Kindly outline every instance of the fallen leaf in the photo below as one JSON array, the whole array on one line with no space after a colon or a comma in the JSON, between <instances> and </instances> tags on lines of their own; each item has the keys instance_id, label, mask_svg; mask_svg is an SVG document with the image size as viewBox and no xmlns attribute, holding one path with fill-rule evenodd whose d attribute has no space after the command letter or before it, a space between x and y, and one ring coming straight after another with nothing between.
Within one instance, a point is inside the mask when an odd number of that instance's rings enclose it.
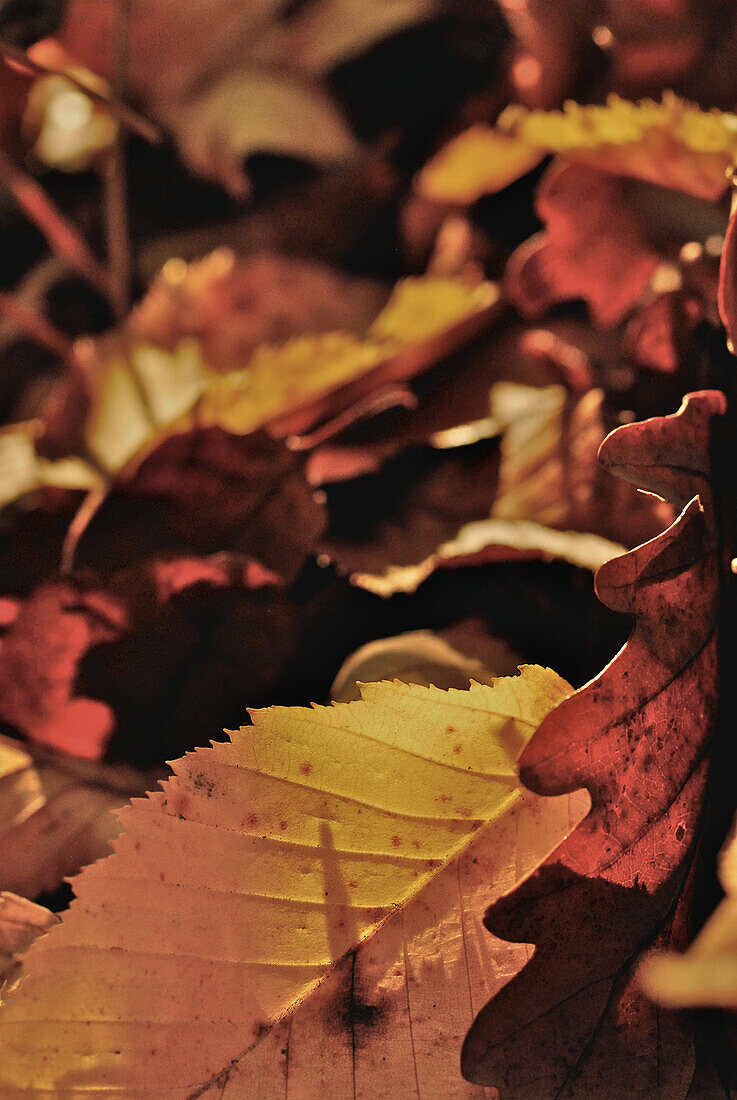
<instances>
[{"instance_id":1,"label":"fallen leaf","mask_svg":"<svg viewBox=\"0 0 737 1100\"><path fill-rule=\"evenodd\" d=\"M694 356L694 330L703 319L705 309L696 297L677 290L659 293L640 309L630 323L625 334L625 349L637 367L668 373L675 373Z\"/></svg>"},{"instance_id":2,"label":"fallen leaf","mask_svg":"<svg viewBox=\"0 0 737 1100\"><path fill-rule=\"evenodd\" d=\"M421 630L407 632L393 637L377 639L361 647L344 661L331 687L330 698L335 702L348 702L359 700L361 696L360 684L396 679L406 684L415 684L427 687L468 689L470 682L491 685L495 676L516 674L518 661L503 669L486 670L480 660L464 655L438 635L430 631Z\"/></svg>"},{"instance_id":3,"label":"fallen leaf","mask_svg":"<svg viewBox=\"0 0 737 1100\"><path fill-rule=\"evenodd\" d=\"M133 804L120 815L125 829L112 857L89 868L75 882L77 897L58 929L29 949L24 961L25 977L0 1011L5 1054L0 1079L8 1097L41 1088L82 1096L103 1087L131 1098L153 1088L172 1096L236 1096L294 1087L299 1095L369 1088L377 1094L469 1096L457 1073L457 1035L480 993L520 963L518 952L495 964L476 937L473 901L490 872L502 882L518 872L577 818L581 806L559 800L550 818L521 810L512 761L534 726L570 689L554 673L526 665L519 676L459 693L386 683L365 686L362 701L326 708L254 711L253 724L224 743L183 757L163 791ZM390 1024L395 1044L373 1043ZM447 974L454 975L453 996L448 996Z\"/></svg>"},{"instance_id":4,"label":"fallen leaf","mask_svg":"<svg viewBox=\"0 0 737 1100\"><path fill-rule=\"evenodd\" d=\"M334 414L383 384L406 380L425 370L470 340L492 321L500 310L497 284L485 281L470 283L460 278L426 276L405 278L396 285L386 305L373 322L363 340L346 333L328 333L315 337L299 337L280 347L264 346L256 351L244 370L211 381L196 411L200 422L214 422L240 434L266 424L277 437L306 431L327 415Z\"/></svg>"},{"instance_id":5,"label":"fallen leaf","mask_svg":"<svg viewBox=\"0 0 737 1100\"><path fill-rule=\"evenodd\" d=\"M491 414L502 430L499 483L491 514L492 519L531 521L554 528L589 533L631 546L653 536L674 519L673 509L663 503L612 480L602 469L596 457L606 434L604 426L604 391L592 388L582 395L570 394L561 386L536 388L500 382L491 389Z\"/></svg>"},{"instance_id":6,"label":"fallen leaf","mask_svg":"<svg viewBox=\"0 0 737 1100\"><path fill-rule=\"evenodd\" d=\"M658 254L646 240L625 196L623 180L585 164L553 162L545 173L536 193L536 210L547 229L528 240L514 252L507 266L504 284L508 295L525 316L538 317L555 303L580 298L586 301L597 324L607 327L618 323L638 302L658 265Z\"/></svg>"},{"instance_id":7,"label":"fallen leaf","mask_svg":"<svg viewBox=\"0 0 737 1100\"><path fill-rule=\"evenodd\" d=\"M356 0L337 6L328 0L288 9L270 4L233 11L228 0L200 0L183 12L176 0L153 0L130 14L127 77L130 94L173 133L187 162L194 170L217 180L238 196L248 190L242 161L252 153L276 152L329 164L355 160L360 147L338 105L327 92L323 79L331 68L374 43L427 17L430 5L423 0L403 0L367 6ZM85 0L68 2L58 38L71 55L96 73L112 78L115 8L101 3L92 14Z\"/></svg>"},{"instance_id":8,"label":"fallen leaf","mask_svg":"<svg viewBox=\"0 0 737 1100\"><path fill-rule=\"evenodd\" d=\"M737 923L737 906L734 895L737 878L737 847L734 832L721 853L719 863L719 878L726 896L719 904L693 942L683 954L672 952L653 952L642 960L636 976L647 997L668 1008L720 1007L731 1011L737 1010L737 973L735 943L735 927Z\"/></svg>"},{"instance_id":9,"label":"fallen leaf","mask_svg":"<svg viewBox=\"0 0 737 1100\"><path fill-rule=\"evenodd\" d=\"M132 795L144 793L152 778L127 767L83 765L62 756L39 754L33 759L19 742L2 737L0 746L0 891L9 890L34 899L43 892L53 893L68 875L76 874L83 866L110 853L111 841L120 833L117 819L111 812L123 806ZM0 930L0 971L6 942ZM7 912L0 901L0 929Z\"/></svg>"},{"instance_id":10,"label":"fallen leaf","mask_svg":"<svg viewBox=\"0 0 737 1100\"><path fill-rule=\"evenodd\" d=\"M714 390L687 396L678 414L620 428L604 444L601 455L606 465L669 497L683 512L665 533L601 568L597 576L597 594L609 607L634 615L635 626L628 642L606 669L545 719L519 761L520 777L529 788L547 796L587 787L593 806L584 821L527 880L488 910L485 924L496 935L537 945L532 961L479 1014L463 1045L462 1068L467 1080L496 1086L508 1097L537 1096L687 1096L694 1073L693 1023L685 1016L665 1015L642 999L631 974L644 945L683 943L687 899L677 906L694 857L706 771L709 734L717 703L717 629L720 560L708 481L710 420L726 411L725 396Z\"/></svg>"},{"instance_id":11,"label":"fallen leaf","mask_svg":"<svg viewBox=\"0 0 737 1100\"><path fill-rule=\"evenodd\" d=\"M581 105L569 99L561 110L531 110L513 104L501 114L496 127L475 126L452 140L421 172L417 182L420 192L437 201L462 204L476 201L481 195L496 192L532 168L544 155L559 154L568 160L620 176L632 177L715 201L723 195L728 185L727 172L737 157L737 115L713 109L707 112L667 91L659 104L651 99L632 103L612 93L604 105Z\"/></svg>"},{"instance_id":12,"label":"fallen leaf","mask_svg":"<svg viewBox=\"0 0 737 1100\"><path fill-rule=\"evenodd\" d=\"M139 462L135 461L121 471L114 484L77 541L75 562L109 573L164 556L200 556L225 552L254 558L289 583L296 577L323 531L326 510L304 479L304 459L261 431L239 437L214 426L169 436ZM125 529L125 542L118 536Z\"/></svg>"},{"instance_id":13,"label":"fallen leaf","mask_svg":"<svg viewBox=\"0 0 737 1100\"><path fill-rule=\"evenodd\" d=\"M172 434L214 425L242 435L264 428L277 438L310 430L323 420L341 413L378 389L421 373L465 344L491 323L500 311L498 286L490 282L431 276L405 278L398 283L386 304L361 336L348 331L313 332L320 316L306 327L313 330L278 344L254 344L254 331L279 331L279 313L263 309L271 300L267 293L253 307L243 308L241 280L246 277L246 288L259 271L247 266L247 275L234 274L233 255L221 250L195 265L172 260L126 328L103 337L77 341L72 369L52 396L45 412L44 454L88 453L111 477ZM324 276L330 296L342 298L341 280ZM355 313L349 299L341 315ZM323 316L340 314L339 310L323 310ZM148 342L154 336L162 345Z\"/></svg>"},{"instance_id":14,"label":"fallen leaf","mask_svg":"<svg viewBox=\"0 0 737 1100\"><path fill-rule=\"evenodd\" d=\"M415 189L423 197L435 202L470 205L486 194L493 194L500 191L535 167L544 156L544 151L516 137L511 137L488 125L478 123L451 140L425 165L416 178Z\"/></svg>"},{"instance_id":15,"label":"fallen leaf","mask_svg":"<svg viewBox=\"0 0 737 1100\"><path fill-rule=\"evenodd\" d=\"M381 574L357 572L351 576L352 583L383 597L412 592L438 568L457 568L500 561L521 560L563 560L578 567L594 571L607 561L624 551L624 547L595 535L572 531L558 531L530 521L489 519L464 525L452 540L443 544L429 557L414 565L390 566Z\"/></svg>"},{"instance_id":16,"label":"fallen leaf","mask_svg":"<svg viewBox=\"0 0 737 1100\"><path fill-rule=\"evenodd\" d=\"M36 441L41 425L37 422L24 422L0 430L0 509L32 492L47 487L75 490L92 490L99 487L102 480L99 474L84 460L72 457L55 461L46 459L37 454Z\"/></svg>"},{"instance_id":17,"label":"fallen leaf","mask_svg":"<svg viewBox=\"0 0 737 1100\"><path fill-rule=\"evenodd\" d=\"M737 338L737 240L736 215L732 213L729 223L722 252L722 261L720 267L718 290L718 305L720 317L727 333L729 350L734 354Z\"/></svg>"},{"instance_id":18,"label":"fallen leaf","mask_svg":"<svg viewBox=\"0 0 737 1100\"><path fill-rule=\"evenodd\" d=\"M390 565L412 565L437 549L438 545L453 537L464 524L487 515L493 501L497 479L498 455L495 444L482 441L475 445L446 451L427 448L410 450L387 463L376 473L341 482L327 488L328 530L319 542L319 553L345 573L381 572Z\"/></svg>"},{"instance_id":19,"label":"fallen leaf","mask_svg":"<svg viewBox=\"0 0 737 1100\"><path fill-rule=\"evenodd\" d=\"M532 387L501 381L491 389L490 420L501 434L499 472L495 486L489 483L490 517L456 525L449 540L434 544L423 559L409 556L443 528L436 518L422 542L413 527L414 508L407 514L405 501L405 526L393 534L390 527L379 527L380 540L352 548L329 533L322 545L326 553L351 571L352 583L384 597L413 591L437 569L524 559L561 560L594 571L606 561L667 526L674 514L663 502L615 482L600 468L596 456L605 434L602 417L603 391L592 389L581 396L571 394L562 386ZM443 513L446 531L459 514L448 506ZM478 465L469 477L470 484L479 472Z\"/></svg>"},{"instance_id":20,"label":"fallen leaf","mask_svg":"<svg viewBox=\"0 0 737 1100\"><path fill-rule=\"evenodd\" d=\"M148 767L198 740L210 714L224 722L249 700L259 700L276 681L295 641L295 614L281 593L279 578L245 556L221 554L208 557L159 558L107 576L83 573L43 583L15 608L15 618L0 639L0 719L37 744L51 746L78 757L95 760L107 753Z\"/></svg>"},{"instance_id":21,"label":"fallen leaf","mask_svg":"<svg viewBox=\"0 0 737 1100\"><path fill-rule=\"evenodd\" d=\"M0 891L0 987L15 980L20 970L19 956L41 935L59 919L47 909L11 892Z\"/></svg>"},{"instance_id":22,"label":"fallen leaf","mask_svg":"<svg viewBox=\"0 0 737 1100\"><path fill-rule=\"evenodd\" d=\"M561 111L527 110L517 106L508 108L499 119L499 127L504 132L548 152L554 152L601 170L647 181L713 201L718 200L728 188L727 173L737 159L737 115L715 109L706 112L666 90L660 104L650 99L632 103L615 95L608 96L606 104L583 106L569 100Z\"/></svg>"},{"instance_id":23,"label":"fallen leaf","mask_svg":"<svg viewBox=\"0 0 737 1100\"><path fill-rule=\"evenodd\" d=\"M328 265L291 256L263 252L239 257L223 246L201 258L188 263L178 258L169 259L153 280L140 302L135 305L125 327L135 341L174 352L183 338L197 338L205 363L221 372L242 367L259 346L279 344L295 336L337 331L362 335L385 303L389 293L385 285L368 279L349 276Z\"/></svg>"}]
</instances>

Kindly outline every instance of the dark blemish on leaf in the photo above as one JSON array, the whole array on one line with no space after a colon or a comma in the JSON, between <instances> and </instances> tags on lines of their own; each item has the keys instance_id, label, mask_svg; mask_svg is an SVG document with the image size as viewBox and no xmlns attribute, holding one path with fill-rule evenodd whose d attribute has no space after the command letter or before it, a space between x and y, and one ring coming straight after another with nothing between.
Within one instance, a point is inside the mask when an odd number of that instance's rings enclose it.
<instances>
[{"instance_id":1,"label":"dark blemish on leaf","mask_svg":"<svg viewBox=\"0 0 737 1100\"><path fill-rule=\"evenodd\" d=\"M311 762L303 762L300 766L299 770L301 774L305 776L309 776L313 770Z\"/></svg>"},{"instance_id":2,"label":"dark blemish on leaf","mask_svg":"<svg viewBox=\"0 0 737 1100\"><path fill-rule=\"evenodd\" d=\"M192 784L195 790L202 791L209 798L213 797L214 791L212 783L200 772L192 772L191 777Z\"/></svg>"},{"instance_id":3,"label":"dark blemish on leaf","mask_svg":"<svg viewBox=\"0 0 737 1100\"><path fill-rule=\"evenodd\" d=\"M244 825L251 827L257 827L259 822L258 816L254 813L250 813L244 820Z\"/></svg>"},{"instance_id":4,"label":"dark blemish on leaf","mask_svg":"<svg viewBox=\"0 0 737 1100\"><path fill-rule=\"evenodd\" d=\"M396 835L392 837L392 846L397 847L401 846L402 841L400 837Z\"/></svg>"},{"instance_id":5,"label":"dark blemish on leaf","mask_svg":"<svg viewBox=\"0 0 737 1100\"><path fill-rule=\"evenodd\" d=\"M355 880L350 880L348 884L349 888L356 889L358 886L358 882Z\"/></svg>"},{"instance_id":6,"label":"dark blemish on leaf","mask_svg":"<svg viewBox=\"0 0 737 1100\"><path fill-rule=\"evenodd\" d=\"M460 754L463 748L462 744L458 743L453 745L453 753L456 754Z\"/></svg>"},{"instance_id":7,"label":"dark blemish on leaf","mask_svg":"<svg viewBox=\"0 0 737 1100\"><path fill-rule=\"evenodd\" d=\"M288 822L285 820L281 820L279 824L279 827L282 831L287 829L288 827Z\"/></svg>"},{"instance_id":8,"label":"dark blemish on leaf","mask_svg":"<svg viewBox=\"0 0 737 1100\"><path fill-rule=\"evenodd\" d=\"M677 825L675 832L675 837L678 842L682 841L686 833L686 829L684 823L682 822Z\"/></svg>"},{"instance_id":9,"label":"dark blemish on leaf","mask_svg":"<svg viewBox=\"0 0 737 1100\"><path fill-rule=\"evenodd\" d=\"M452 726L447 726L446 729L446 733L448 734L452 734L456 732L456 727Z\"/></svg>"}]
</instances>

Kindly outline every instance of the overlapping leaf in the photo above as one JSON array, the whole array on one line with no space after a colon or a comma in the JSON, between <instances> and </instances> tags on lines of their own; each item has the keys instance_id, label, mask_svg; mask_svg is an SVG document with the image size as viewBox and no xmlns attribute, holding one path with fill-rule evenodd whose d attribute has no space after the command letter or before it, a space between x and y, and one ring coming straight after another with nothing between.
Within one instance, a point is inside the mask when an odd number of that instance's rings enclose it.
<instances>
[{"instance_id":1,"label":"overlapping leaf","mask_svg":"<svg viewBox=\"0 0 737 1100\"><path fill-rule=\"evenodd\" d=\"M501 432L499 472L490 517L464 524L421 561L395 560L381 570L372 570L366 565L354 567L353 582L383 596L412 591L436 569L504 560L560 558L593 570L622 551L623 545L633 545L660 530L674 517L669 507L608 478L595 459L605 433L602 420L602 391L592 389L582 396L570 395L561 385L536 388L506 382L495 385L491 392L491 420ZM335 557L342 562L340 544ZM352 556L360 561L360 550Z\"/></svg>"},{"instance_id":2,"label":"overlapping leaf","mask_svg":"<svg viewBox=\"0 0 737 1100\"><path fill-rule=\"evenodd\" d=\"M566 159L621 176L634 177L710 200L718 199L728 189L727 171L737 160L737 115L716 110L704 111L666 91L660 104L649 99L634 103L610 94L605 105L584 106L568 100L561 111L528 110L518 106L506 108L495 129L478 125L458 136L429 163L418 178L418 188L422 194L441 202L471 203L484 194L496 192L535 165L544 154L560 154Z\"/></svg>"},{"instance_id":3,"label":"overlapping leaf","mask_svg":"<svg viewBox=\"0 0 737 1100\"><path fill-rule=\"evenodd\" d=\"M604 671L546 719L519 761L523 783L548 796L586 786L593 804L584 822L522 885L487 911L486 925L497 936L536 944L534 959L478 1016L463 1046L463 1074L471 1081L495 1085L510 1098L605 1095L619 1098L652 1095L685 1098L695 1071L693 1024L685 1017L667 1016L645 1002L632 980L633 963L647 944L679 944L685 933L686 901L678 903L694 857L706 772L709 736L717 701L716 637L720 562L709 488L709 432L711 419L726 408L722 393L707 390L687 398L678 414L618 429L601 448L606 466L683 507L681 515L665 533L604 566L597 575L598 596L611 608L633 614L636 623L628 643Z\"/></svg>"},{"instance_id":4,"label":"overlapping leaf","mask_svg":"<svg viewBox=\"0 0 737 1100\"><path fill-rule=\"evenodd\" d=\"M239 287L244 277L229 253L222 251L189 268L181 262L171 262L124 332L77 344L74 369L48 407L45 446L58 453L90 453L105 471L114 476L129 460L138 459L168 435L207 426L218 426L240 435L265 427L277 437L307 430L325 418L342 412L371 392L424 371L473 337L490 322L498 310L499 292L494 283L428 276L401 280L388 302L361 336L348 331L319 332L319 314L306 333L281 343L257 343L252 330L278 331L278 317L262 316L260 308L244 308ZM342 297L337 278L325 276L329 295ZM360 286L353 289L355 298L363 298Z\"/></svg>"},{"instance_id":5,"label":"overlapping leaf","mask_svg":"<svg viewBox=\"0 0 737 1100\"><path fill-rule=\"evenodd\" d=\"M147 783L145 776L125 767L99 769L49 754L33 760L18 742L3 737L0 741L0 891L8 890L33 898L44 892L54 893L67 875L76 874L82 866L109 853L111 840L120 832L117 821L111 812L123 806L131 795L144 793ZM0 902L0 928L6 912Z\"/></svg>"},{"instance_id":6,"label":"overlapping leaf","mask_svg":"<svg viewBox=\"0 0 737 1100\"><path fill-rule=\"evenodd\" d=\"M104 1089L112 1096L247 1096L289 1086L302 1095L326 1089L425 1096L468 1096L457 1069L457 1040L480 995L519 965L518 953L494 962L475 930L479 888L490 876L509 882L570 825L569 802L521 804L512 761L538 721L570 691L564 681L549 671L525 665L520 676L450 692L387 683L364 686L362 701L326 708L254 711L253 726L232 735L232 742L197 751L178 761L163 791L133 804L122 815L124 832L112 857L87 869L75 883L76 898L57 931L34 946L25 959L26 978L0 1012L3 1057L0 1081L8 1098L46 1088L70 1098ZM388 1026L395 1042L383 1041Z\"/></svg>"}]
</instances>

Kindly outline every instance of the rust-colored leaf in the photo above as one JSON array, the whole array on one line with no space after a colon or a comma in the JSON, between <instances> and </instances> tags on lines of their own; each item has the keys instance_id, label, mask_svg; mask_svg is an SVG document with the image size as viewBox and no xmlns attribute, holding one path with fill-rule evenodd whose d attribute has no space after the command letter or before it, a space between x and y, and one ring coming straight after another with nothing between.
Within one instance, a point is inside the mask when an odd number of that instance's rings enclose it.
<instances>
[{"instance_id":1,"label":"rust-colored leaf","mask_svg":"<svg viewBox=\"0 0 737 1100\"><path fill-rule=\"evenodd\" d=\"M604 327L616 324L636 305L658 265L658 256L643 234L624 197L623 183L620 178L583 164L555 162L547 171L539 187L536 199L537 212L547 228L519 247L509 261L505 278L507 293L526 316L538 317L556 302L579 298L586 301L596 322Z\"/></svg>"},{"instance_id":2,"label":"rust-colored leaf","mask_svg":"<svg viewBox=\"0 0 737 1100\"><path fill-rule=\"evenodd\" d=\"M708 447L710 419L726 410L723 394L705 390L686 399L678 414L618 429L601 447L604 464L671 500L684 511L665 533L602 567L597 576L597 593L609 607L634 615L635 626L627 644L606 669L545 720L518 762L524 784L547 796L586 786L593 808L583 822L522 885L487 911L486 925L497 936L536 944L533 960L478 1016L463 1046L463 1071L468 1080L497 1086L508 1098L606 1095L620 1098L652 1095L685 1098L695 1069L692 1024L686 1017L666 1016L643 1000L632 979L633 964L647 943L678 944L684 936L684 908L675 909L694 857L706 772L709 733L717 702L716 637L720 560L711 514Z\"/></svg>"}]
</instances>

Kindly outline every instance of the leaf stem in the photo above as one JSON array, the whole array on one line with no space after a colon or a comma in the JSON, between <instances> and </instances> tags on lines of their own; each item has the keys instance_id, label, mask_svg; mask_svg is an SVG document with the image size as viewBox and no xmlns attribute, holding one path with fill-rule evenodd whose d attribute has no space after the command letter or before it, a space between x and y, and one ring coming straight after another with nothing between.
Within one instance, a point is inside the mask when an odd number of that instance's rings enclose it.
<instances>
[{"instance_id":1,"label":"leaf stem","mask_svg":"<svg viewBox=\"0 0 737 1100\"><path fill-rule=\"evenodd\" d=\"M123 320L128 312L130 304L131 269L131 247L127 203L126 151L127 135L121 123L128 50L129 26L132 0L117 0L111 99L111 109L118 123L117 134L103 176L104 182L108 252L111 279L112 303L119 320Z\"/></svg>"},{"instance_id":2,"label":"leaf stem","mask_svg":"<svg viewBox=\"0 0 737 1100\"><path fill-rule=\"evenodd\" d=\"M0 291L0 313L4 316L33 341L67 362L72 356L72 342L42 315L11 293Z\"/></svg>"},{"instance_id":3,"label":"leaf stem","mask_svg":"<svg viewBox=\"0 0 737 1100\"><path fill-rule=\"evenodd\" d=\"M107 270L96 258L73 224L61 213L40 185L24 171L0 147L0 182L13 196L25 214L44 236L55 254L65 261L95 287L102 288L104 293L110 295L111 281Z\"/></svg>"}]
</instances>

